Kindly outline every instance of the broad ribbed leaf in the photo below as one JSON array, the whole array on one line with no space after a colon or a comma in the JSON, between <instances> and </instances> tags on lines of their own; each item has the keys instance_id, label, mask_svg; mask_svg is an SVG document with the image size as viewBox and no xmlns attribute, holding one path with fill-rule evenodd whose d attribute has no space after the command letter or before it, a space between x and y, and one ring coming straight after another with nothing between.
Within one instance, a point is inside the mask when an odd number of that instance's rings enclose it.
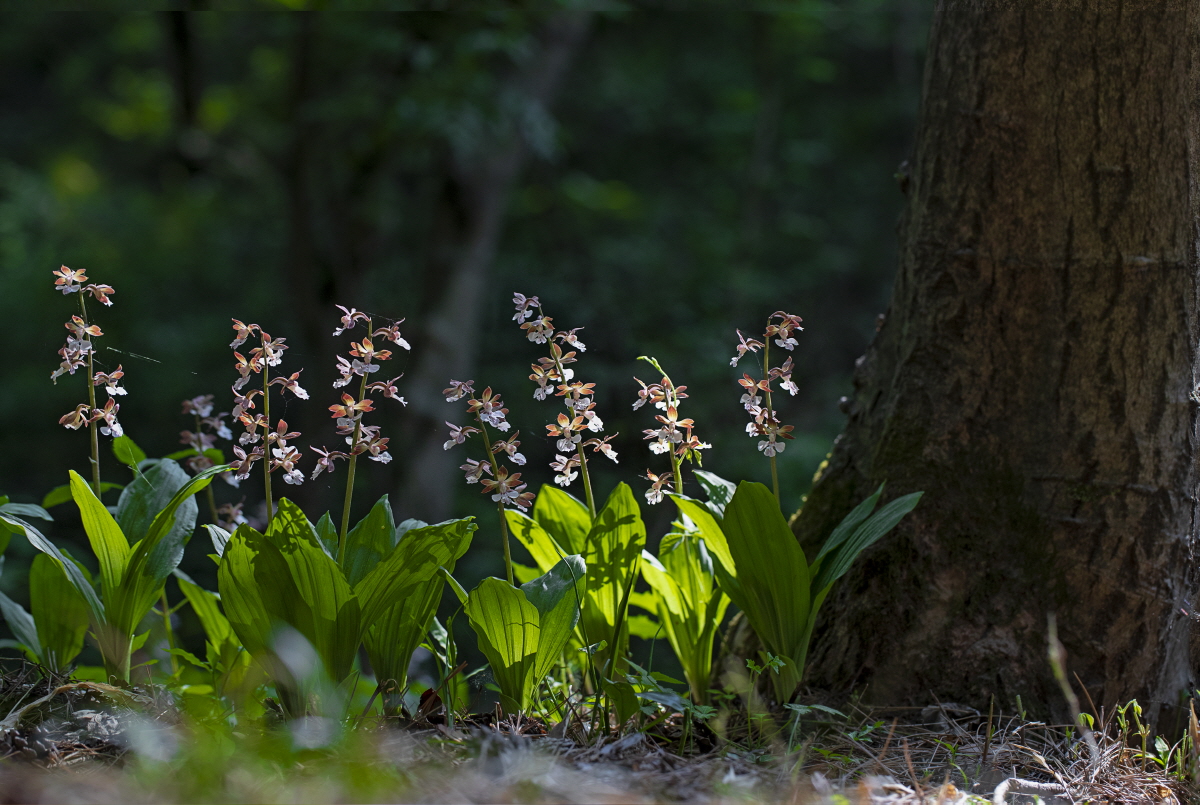
<instances>
[{"instance_id":1,"label":"broad ribbed leaf","mask_svg":"<svg viewBox=\"0 0 1200 805\"><path fill-rule=\"evenodd\" d=\"M384 696L385 711L397 710L401 702L400 694L408 686L408 670L414 652L421 643L441 600L445 582L441 574L436 574L424 583L414 595L408 596L387 609L364 630L363 640L370 664L380 685L385 685Z\"/></svg>"},{"instance_id":2,"label":"broad ribbed leaf","mask_svg":"<svg viewBox=\"0 0 1200 805\"><path fill-rule=\"evenodd\" d=\"M620 482L611 494L597 517L587 538L587 551L583 554L587 569L586 595L582 615L582 630L587 641L608 640L608 647L597 653L596 658L601 668L609 667L610 678L619 678L628 643L628 631L626 623L627 595L637 574L642 550L645 546L646 534L638 503L627 484Z\"/></svg>"},{"instance_id":3,"label":"broad ribbed leaf","mask_svg":"<svg viewBox=\"0 0 1200 805\"><path fill-rule=\"evenodd\" d=\"M106 594L109 623L123 633L130 634L158 599L166 579L182 560L184 548L194 528L196 505L194 499L195 493L207 487L216 476L227 471L228 467L212 467L191 478L184 475L185 483L175 491L167 503L154 517L145 535L135 543L130 553L120 589L113 595Z\"/></svg>"},{"instance_id":4,"label":"broad ribbed leaf","mask_svg":"<svg viewBox=\"0 0 1200 805\"><path fill-rule=\"evenodd\" d=\"M316 528L317 539L324 551L332 558L336 559L339 541L337 528L333 521L329 512L325 512L318 521Z\"/></svg>"},{"instance_id":5,"label":"broad ribbed leaf","mask_svg":"<svg viewBox=\"0 0 1200 805\"><path fill-rule=\"evenodd\" d=\"M547 572L559 562L567 553L539 523L521 512L510 509L504 512L511 533L529 552L541 573Z\"/></svg>"},{"instance_id":6,"label":"broad ribbed leaf","mask_svg":"<svg viewBox=\"0 0 1200 805\"><path fill-rule=\"evenodd\" d=\"M130 544L140 541L148 532L156 516L170 504L178 491L192 480L191 476L181 468L177 462L164 460L157 463L137 475L133 481L126 486L119 497L115 519ZM193 531L198 509L194 498L189 497L180 507L173 529L176 539L181 531L189 535Z\"/></svg>"},{"instance_id":7,"label":"broad ribbed leaf","mask_svg":"<svg viewBox=\"0 0 1200 805\"><path fill-rule=\"evenodd\" d=\"M0 612L3 616L5 622L19 643L42 660L42 651L36 626L33 617L19 604L4 594L0 592Z\"/></svg>"},{"instance_id":8,"label":"broad ribbed leaf","mask_svg":"<svg viewBox=\"0 0 1200 805\"><path fill-rule=\"evenodd\" d=\"M298 505L286 498L280 498L276 503L272 518L265 533L267 537L286 534L286 539L276 542L282 544L291 539L301 539L319 546L319 541L315 527Z\"/></svg>"},{"instance_id":9,"label":"broad ribbed leaf","mask_svg":"<svg viewBox=\"0 0 1200 805\"><path fill-rule=\"evenodd\" d=\"M247 651L272 671L273 637L277 622L291 623L298 631L313 631L313 618L311 609L303 599L279 550L263 535L246 525L240 525L226 545L218 571L218 585L227 618L232 628Z\"/></svg>"},{"instance_id":10,"label":"broad ribbed leaf","mask_svg":"<svg viewBox=\"0 0 1200 805\"><path fill-rule=\"evenodd\" d=\"M370 625L386 609L407 595L417 594L417 590L439 572L439 566L451 567L466 551L477 528L471 517L408 530L394 550L353 588L362 608L363 622Z\"/></svg>"},{"instance_id":11,"label":"broad ribbed leaf","mask_svg":"<svg viewBox=\"0 0 1200 805\"><path fill-rule=\"evenodd\" d=\"M822 591L831 585L845 573L860 553L895 527L903 517L913 510L924 492L917 492L896 499L886 504L854 531L852 535L840 546L823 558L813 585L814 591Z\"/></svg>"},{"instance_id":12,"label":"broad ribbed leaf","mask_svg":"<svg viewBox=\"0 0 1200 805\"><path fill-rule=\"evenodd\" d=\"M0 506L0 512L2 512L24 518L34 517L50 521L54 518L42 507L35 504L27 504L6 502Z\"/></svg>"},{"instance_id":13,"label":"broad ribbed leaf","mask_svg":"<svg viewBox=\"0 0 1200 805\"><path fill-rule=\"evenodd\" d=\"M537 657L540 615L537 609L527 598L524 592L500 579L487 578L470 593L466 608L470 623L478 638L480 649L488 659L493 675L501 692L501 705L508 712L524 711L528 705L527 692L527 681L533 672Z\"/></svg>"},{"instance_id":14,"label":"broad ribbed leaf","mask_svg":"<svg viewBox=\"0 0 1200 805\"><path fill-rule=\"evenodd\" d=\"M217 595L202 588L181 574L177 574L177 581L180 589L201 622L206 634L206 659L215 668L224 667L227 671L234 665L239 654L240 644L229 621L221 611Z\"/></svg>"},{"instance_id":15,"label":"broad ribbed leaf","mask_svg":"<svg viewBox=\"0 0 1200 805\"><path fill-rule=\"evenodd\" d=\"M718 517L723 516L725 508L735 493L737 488L736 484L721 478L713 473L696 469L692 474L701 485L709 499L707 505Z\"/></svg>"},{"instance_id":16,"label":"broad ribbed leaf","mask_svg":"<svg viewBox=\"0 0 1200 805\"><path fill-rule=\"evenodd\" d=\"M29 577L31 609L35 616L37 635L41 648L39 653L44 664L54 671L60 672L66 669L81 651L89 624L89 612L87 602L68 578L60 561L41 552L33 560Z\"/></svg>"},{"instance_id":17,"label":"broad ribbed leaf","mask_svg":"<svg viewBox=\"0 0 1200 805\"><path fill-rule=\"evenodd\" d=\"M218 571L219 590L228 620L244 647L283 688L283 700L291 715L301 715L306 706L308 689L319 679L317 667L297 668L294 658L276 653L275 637L283 628L290 627L308 642L321 662L323 672L336 683L348 676L360 638L358 606L335 563L312 541L281 532L267 537L244 525L235 532L228 545Z\"/></svg>"},{"instance_id":18,"label":"broad ribbed leaf","mask_svg":"<svg viewBox=\"0 0 1200 805\"><path fill-rule=\"evenodd\" d=\"M69 476L74 499L80 511L85 531L100 568L101 585L105 601L111 603L121 586L129 559L130 549L129 543L115 520L84 479L72 470Z\"/></svg>"},{"instance_id":19,"label":"broad ribbed leaf","mask_svg":"<svg viewBox=\"0 0 1200 805\"><path fill-rule=\"evenodd\" d=\"M862 502L847 514L822 545L814 563L821 560L825 555L841 546L864 520L871 514L879 500L884 488L882 483L875 493Z\"/></svg>"},{"instance_id":20,"label":"broad ribbed leaf","mask_svg":"<svg viewBox=\"0 0 1200 805\"><path fill-rule=\"evenodd\" d=\"M574 555L564 558L543 576L521 586L521 590L539 612L539 632L537 656L532 675L528 683L530 696L552 667L560 661L562 653L580 617L581 605L586 593L586 564L582 557Z\"/></svg>"},{"instance_id":21,"label":"broad ribbed leaf","mask_svg":"<svg viewBox=\"0 0 1200 805\"><path fill-rule=\"evenodd\" d=\"M276 547L287 566L293 582L311 614L312 625L295 623L285 617L283 621L291 625L310 642L324 663L326 671L334 682L341 682L351 672L354 654L360 642L360 605L336 562L327 555L318 543L314 528L295 504L286 499L280 499L278 512L265 538ZM262 575L256 572L256 580Z\"/></svg>"},{"instance_id":22,"label":"broad ribbed leaf","mask_svg":"<svg viewBox=\"0 0 1200 805\"><path fill-rule=\"evenodd\" d=\"M35 528L19 518L0 512L0 519L9 528L24 535L33 547L59 561L72 585L76 588L87 603L92 620L97 624L105 621L105 608L97 595L91 582L78 565L59 549Z\"/></svg>"},{"instance_id":23,"label":"broad ribbed leaf","mask_svg":"<svg viewBox=\"0 0 1200 805\"><path fill-rule=\"evenodd\" d=\"M738 575L741 600L733 599L749 618L757 634L773 653L793 656L806 628L811 603L809 574L805 557L779 509L778 502L766 485L750 482L742 482L726 510L722 525Z\"/></svg>"},{"instance_id":24,"label":"broad ribbed leaf","mask_svg":"<svg viewBox=\"0 0 1200 805\"><path fill-rule=\"evenodd\" d=\"M400 542L394 552L401 555L397 562L402 563L397 574L412 572L411 578L396 591L379 590L394 598L393 602L370 620L365 620L364 642L372 668L381 682L390 680L393 692L384 698L385 708L394 709L400 705L395 695L406 687L408 669L413 653L420 644L433 619L442 596L445 580L453 571L457 560L468 547L475 524L463 520L431 526L417 520L407 520L394 530ZM450 554L449 559L434 567L428 578L421 579L425 571L413 565L435 560L439 541ZM426 554L422 547L423 542L434 542L434 548ZM357 587L356 594L365 593L366 587ZM462 541L461 549L454 545ZM371 612L375 612L372 598Z\"/></svg>"},{"instance_id":25,"label":"broad ribbed leaf","mask_svg":"<svg viewBox=\"0 0 1200 805\"><path fill-rule=\"evenodd\" d=\"M386 495L383 495L367 515L348 532L341 562L347 581L354 588L395 546L395 536L396 528L391 508Z\"/></svg>"},{"instance_id":26,"label":"broad ribbed leaf","mask_svg":"<svg viewBox=\"0 0 1200 805\"><path fill-rule=\"evenodd\" d=\"M45 495L41 504L46 509L67 503L73 500L71 489L71 485L69 483L54 488ZM124 488L122 484L107 482L103 482L100 484L102 493L115 489L120 490Z\"/></svg>"},{"instance_id":27,"label":"broad ribbed leaf","mask_svg":"<svg viewBox=\"0 0 1200 805\"><path fill-rule=\"evenodd\" d=\"M221 527L211 524L205 524L204 527L207 531L210 537L215 552L218 557L221 557L230 538L230 533Z\"/></svg>"},{"instance_id":28,"label":"broad ribbed leaf","mask_svg":"<svg viewBox=\"0 0 1200 805\"><path fill-rule=\"evenodd\" d=\"M674 500L680 512L688 516L700 532L711 555L723 569L726 576L737 578L737 569L729 550L728 541L720 521L702 502L677 494L670 494L671 499Z\"/></svg>"},{"instance_id":29,"label":"broad ribbed leaf","mask_svg":"<svg viewBox=\"0 0 1200 805\"><path fill-rule=\"evenodd\" d=\"M145 452L126 434L113 439L112 448L114 456L120 461L128 466L136 472L139 464L147 458Z\"/></svg>"},{"instance_id":30,"label":"broad ribbed leaf","mask_svg":"<svg viewBox=\"0 0 1200 805\"><path fill-rule=\"evenodd\" d=\"M592 525L590 516L586 505L564 491L553 486L543 485L538 493L533 510L533 519L550 534L560 547L567 553L585 555L587 538Z\"/></svg>"}]
</instances>

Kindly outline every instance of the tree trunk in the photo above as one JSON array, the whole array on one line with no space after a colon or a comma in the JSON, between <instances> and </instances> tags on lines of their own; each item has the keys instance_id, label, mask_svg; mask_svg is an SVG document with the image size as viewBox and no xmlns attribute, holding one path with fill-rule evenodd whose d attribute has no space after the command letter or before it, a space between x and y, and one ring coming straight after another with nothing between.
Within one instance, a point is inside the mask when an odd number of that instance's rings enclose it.
<instances>
[{"instance_id":1,"label":"tree trunk","mask_svg":"<svg viewBox=\"0 0 1200 805\"><path fill-rule=\"evenodd\" d=\"M866 689L868 700L897 704L952 700L1012 709L1018 694L1033 712L1063 711L1046 657L1046 615L1055 612L1072 682L1076 673L1098 708L1136 697L1154 714L1190 688L1189 619L1181 614L1195 588L1197 406L1188 400L1197 376L1197 154L1197 3L1101 0L1093 3L943 2L935 11L924 80L924 98L901 233L900 266L890 310L857 370L848 423L795 526L804 545L817 544L853 505L886 479L888 498L919 489L927 492L916 513L860 560L826 602L807 673L811 685Z\"/></svg>"}]
</instances>

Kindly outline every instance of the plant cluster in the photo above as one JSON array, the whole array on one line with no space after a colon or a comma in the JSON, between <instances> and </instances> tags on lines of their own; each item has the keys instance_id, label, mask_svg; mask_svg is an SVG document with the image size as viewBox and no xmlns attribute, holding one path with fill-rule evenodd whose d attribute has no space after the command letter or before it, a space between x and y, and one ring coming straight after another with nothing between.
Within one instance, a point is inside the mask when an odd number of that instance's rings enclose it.
<instances>
[{"instance_id":1,"label":"plant cluster","mask_svg":"<svg viewBox=\"0 0 1200 805\"><path fill-rule=\"evenodd\" d=\"M742 612L764 648L748 665L781 709L797 694L817 612L834 584L860 553L896 525L917 504L920 492L881 505L882 487L847 516L809 563L780 511L777 455L792 436L771 399L776 387L796 394L792 357L772 367L770 345L794 351L801 318L781 311L769 316L761 341L738 334L737 357L762 351L762 377L742 376L742 404L753 420L747 429L770 464L773 489L750 480L735 484L698 468L711 445L701 440L696 422L679 413L688 394L653 357L643 356L659 379L638 384L633 410L648 406L654 419L643 432L650 454L670 463L641 477L647 505L672 500L679 514L652 554L637 494L623 481L603 497L596 494L588 453L619 461L599 412L595 385L575 376L585 346L577 328L558 329L536 296L514 295L514 320L529 342L544 349L530 367L536 402L557 398L563 407L545 427L553 446L553 482L534 493L523 478L528 463L500 392L452 378L443 393L447 403L465 403L467 422L450 423L445 448L471 450L460 470L496 504L497 520L483 529L503 546L504 578L487 578L468 592L453 574L480 527L469 517L433 524L396 518L385 495L353 526L351 515L358 458L389 462L388 439L368 417L382 398L405 404L396 377L376 380L393 347L410 350L395 321L343 306L334 337L364 329L335 366L331 414L344 447L313 447L312 480L346 462L346 485L341 514L310 515L271 488L277 471L290 486L305 481L299 433L272 412L284 395L307 402L301 372L281 369L288 344L256 324L233 319L236 376L230 413L215 413L214 395L201 395L182 403L193 424L179 436L184 449L161 459L146 458L115 419L122 370L95 372L93 341L102 332L86 318L85 294L107 304L113 291L66 267L55 272L56 286L81 298L55 379L87 365L89 397L62 424L91 429L93 482L71 471L69 484L47 495L46 508L73 499L80 512L94 561L80 562L47 538L30 521L52 517L43 507L2 502L0 523L39 550L30 573L31 611L0 595L0 608L15 637L9 644L55 673L70 669L89 638L100 652L104 679L124 685L132 680L136 650L154 648L170 660L170 673L147 660L145 674L253 710L266 688L288 716L345 715L360 681L364 654L375 682L370 704L389 717L425 713L435 700L451 720L468 706L465 668L448 624L464 613L489 666L502 711L583 723L594 735L631 723L654 724L675 711L691 726L708 720L734 697L754 699L754 692L722 690L713 676L714 644L731 604ZM219 588L210 593L177 569L198 521L200 492L207 498L207 530ZM684 671L686 694L664 687L667 679L630 661L632 637L665 637ZM220 476L244 492L260 463L264 517L243 516L244 499L218 506L209 483ZM418 706L407 674L411 657L422 645L436 658L439 680ZM173 616L186 605L208 635L203 658L174 643ZM100 482L98 434L114 436L113 451L134 477L124 486ZM447 585L458 605L445 624L436 617ZM687 465L706 500L683 495ZM512 538L529 554L534 567L513 559ZM121 495L111 511L100 497L115 486ZM178 603L171 605L166 582L175 577ZM94 402L99 385L111 395L105 407ZM219 443L233 442L228 460ZM578 483L582 500L567 492Z\"/></svg>"}]
</instances>

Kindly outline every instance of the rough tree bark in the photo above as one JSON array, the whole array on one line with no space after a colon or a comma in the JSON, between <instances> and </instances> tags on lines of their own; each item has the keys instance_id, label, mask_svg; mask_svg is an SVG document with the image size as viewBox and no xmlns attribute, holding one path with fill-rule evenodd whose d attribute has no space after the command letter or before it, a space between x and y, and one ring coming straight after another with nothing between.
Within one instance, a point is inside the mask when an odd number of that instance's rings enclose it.
<instances>
[{"instance_id":1,"label":"rough tree bark","mask_svg":"<svg viewBox=\"0 0 1200 805\"><path fill-rule=\"evenodd\" d=\"M827 602L809 665L808 682L842 689L867 687L869 700L894 703L956 700L1012 708L1017 695L1044 712L1062 709L1046 659L1046 614L1055 611L1070 665L1099 707L1137 696L1144 705L1173 705L1190 686L1189 619L1180 613L1195 589L1197 417L1190 395L1197 376L1197 2L1016 3L942 0L935 11L924 80L924 95L900 238L900 265L890 310L857 369L848 423L794 527L805 546L821 539L850 507L886 479L889 497L923 488L927 494L909 521L865 555Z\"/></svg>"}]
</instances>

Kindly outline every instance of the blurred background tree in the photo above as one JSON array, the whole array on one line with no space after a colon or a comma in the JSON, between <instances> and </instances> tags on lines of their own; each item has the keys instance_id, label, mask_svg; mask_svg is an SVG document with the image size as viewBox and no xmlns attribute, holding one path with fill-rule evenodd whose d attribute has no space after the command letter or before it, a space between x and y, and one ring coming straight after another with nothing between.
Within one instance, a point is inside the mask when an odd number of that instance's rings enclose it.
<instances>
[{"instance_id":1,"label":"blurred background tree","mask_svg":"<svg viewBox=\"0 0 1200 805\"><path fill-rule=\"evenodd\" d=\"M333 444L334 356L335 302L399 320L413 347L390 365L411 405L383 412L395 462L361 471L360 505L387 491L402 517L491 512L477 487L466 487L441 448L446 420L462 416L436 395L451 376L501 390L522 433L531 486L551 481L552 442L541 434L557 407L533 400L527 365L539 354L511 321L511 293L538 294L559 327L584 327L579 377L599 383L597 399L627 474L655 464L640 438L651 416L631 411L640 354L654 355L692 394L686 410L712 445L705 467L730 478L767 479L767 464L747 437L731 357L736 328L755 333L777 308L803 315L807 327L795 356L800 394L781 405L799 435L781 458L786 508L796 508L844 419L837 403L886 303L895 264L899 166L911 144L928 10L920 0L797 0L793 2L477 2L450 13L437 2L406 10L292 13L278 2L224 11L46 13L0 9L0 313L7 322L5 383L0 384L0 491L32 502L86 464L86 437L55 424L80 398L79 377L48 382L73 302L53 292L50 271L65 263L117 288L114 307L96 314L105 331L100 367L125 366L129 396L120 400L125 429L152 457L179 449L180 400L210 392L229 410L231 317L257 322L293 345L284 363L313 395L283 413L306 445ZM286 491L307 505L328 506L344 482L342 473ZM487 518L463 582L496 571ZM217 494L256 506L262 492L249 483ZM661 506L647 514L654 536L663 532L671 512ZM62 506L52 533L66 540L74 514ZM104 478L124 482L129 473L110 460ZM198 549L184 568L212 574ZM609 467L597 479L601 495L617 480ZM19 573L5 575L5 588L23 583Z\"/></svg>"}]
</instances>

